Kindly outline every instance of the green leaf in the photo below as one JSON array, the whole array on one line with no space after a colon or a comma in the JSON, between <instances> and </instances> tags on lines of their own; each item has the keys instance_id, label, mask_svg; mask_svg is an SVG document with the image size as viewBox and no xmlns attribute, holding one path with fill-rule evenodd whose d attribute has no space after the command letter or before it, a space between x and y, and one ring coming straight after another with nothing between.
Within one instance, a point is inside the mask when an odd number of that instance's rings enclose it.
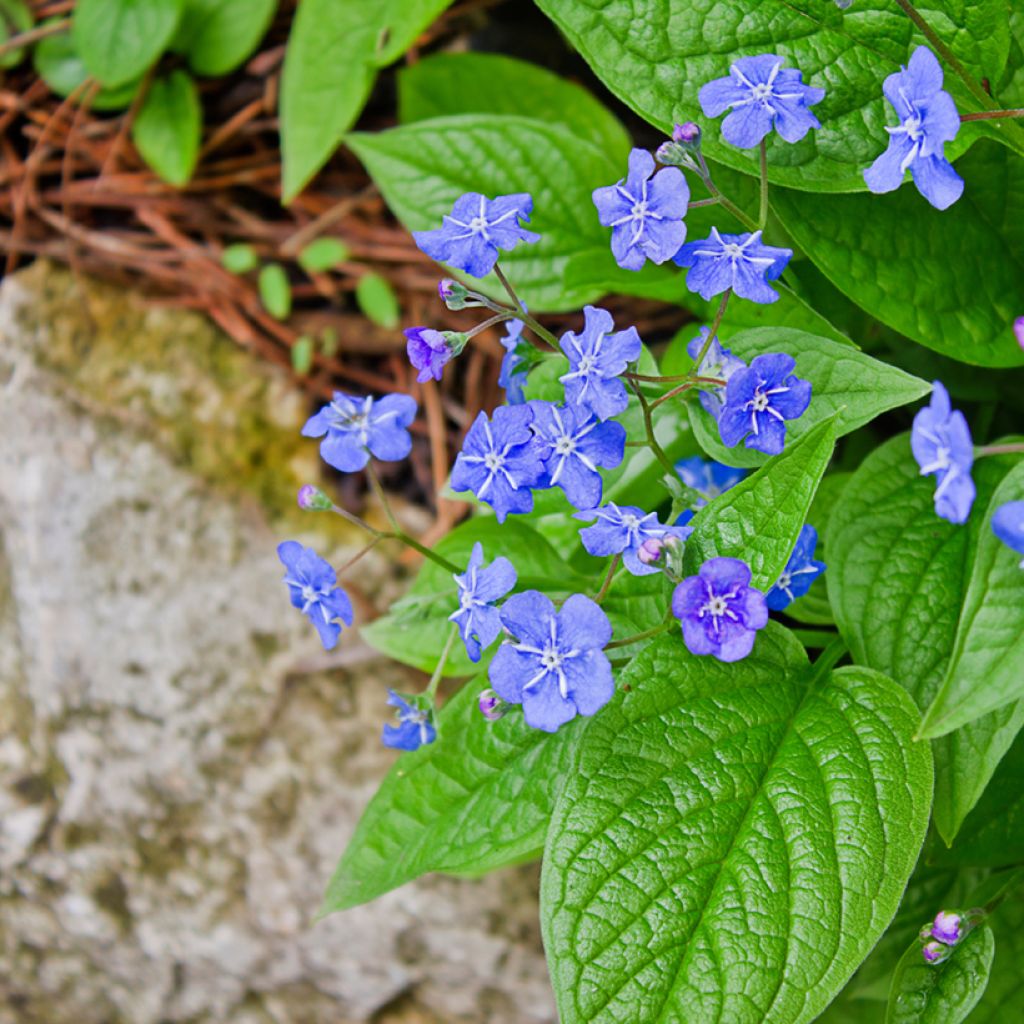
<instances>
[{"instance_id":1,"label":"green leaf","mask_svg":"<svg viewBox=\"0 0 1024 1024\"><path fill-rule=\"evenodd\" d=\"M991 918L991 923L996 939L994 966L988 986L970 1019L970 1024L1004 1024L1024 1018L1024 896L1019 889L998 908Z\"/></svg>"},{"instance_id":2,"label":"green leaf","mask_svg":"<svg viewBox=\"0 0 1024 1024\"><path fill-rule=\"evenodd\" d=\"M78 54L74 38L69 31L42 38L35 46L33 52L33 62L36 72L57 95L68 97L77 90L76 103L81 103L84 93L80 88L90 75ZM115 88L102 88L94 94L90 94L90 108L100 111L124 109L130 105L139 87L140 81L136 80ZM53 18L43 23L45 27L62 19Z\"/></svg>"},{"instance_id":3,"label":"green leaf","mask_svg":"<svg viewBox=\"0 0 1024 1024\"><path fill-rule=\"evenodd\" d=\"M839 290L882 322L924 346L963 362L992 367L1024 365L1024 352L1016 342L1010 325L1024 307L1024 221L1019 208L1019 197L1024 191L1024 160L987 141L977 146L956 165L966 182L964 197L943 213L933 209L910 184L887 196L816 196L784 190L772 191L772 206L795 241Z\"/></svg>"},{"instance_id":4,"label":"green leaf","mask_svg":"<svg viewBox=\"0 0 1024 1024\"><path fill-rule=\"evenodd\" d=\"M330 237L320 237L307 245L299 252L298 261L301 267L308 273L324 272L332 269L339 264L350 259L351 252L348 246L338 238Z\"/></svg>"},{"instance_id":5,"label":"green leaf","mask_svg":"<svg viewBox=\"0 0 1024 1024\"><path fill-rule=\"evenodd\" d=\"M165 181L182 188L190 180L198 158L202 129L202 111L195 83L186 71L178 69L153 81L132 125L132 139L140 154L149 166Z\"/></svg>"},{"instance_id":6,"label":"green leaf","mask_svg":"<svg viewBox=\"0 0 1024 1024\"><path fill-rule=\"evenodd\" d=\"M589 722L555 805L545 849L541 887L542 929L562 1024L666 1024L679 1021L727 1021L731 1024L804 1024L824 1009L874 944L896 911L927 826L932 781L929 751L911 739L917 713L905 692L882 675L856 666L825 672L809 668L801 646L785 630L770 622L746 660L730 665L690 655L679 637L659 638L619 676L632 690Z\"/></svg>"},{"instance_id":7,"label":"green leaf","mask_svg":"<svg viewBox=\"0 0 1024 1024\"><path fill-rule=\"evenodd\" d=\"M914 401L928 394L931 388L929 384L895 367L865 355L848 345L788 328L762 327L740 332L722 341L732 352L748 363L757 355L783 351L796 359L795 375L812 383L812 399L809 408L799 419L787 423L787 446L826 418L836 417L837 438L852 432L886 411ZM689 402L688 406L694 433L702 447L713 459L734 466L749 467L763 465L770 457L739 445L730 449L722 445L716 423L698 402Z\"/></svg>"},{"instance_id":8,"label":"green leaf","mask_svg":"<svg viewBox=\"0 0 1024 1024\"><path fill-rule=\"evenodd\" d=\"M278 5L278 0L185 0L185 7L175 40L175 48L186 55L191 69L199 75L210 76L224 75L238 67L253 53L268 29Z\"/></svg>"},{"instance_id":9,"label":"green leaf","mask_svg":"<svg viewBox=\"0 0 1024 1024\"><path fill-rule=\"evenodd\" d=\"M540 66L502 55L467 52L436 54L402 69L398 78L399 119L403 124L457 114L523 114L525 96L532 111L544 111L544 120L562 125L573 135L593 143L623 164L623 177L631 141L621 122L586 90Z\"/></svg>"},{"instance_id":10,"label":"green leaf","mask_svg":"<svg viewBox=\"0 0 1024 1024\"><path fill-rule=\"evenodd\" d=\"M258 287L261 301L267 311L278 320L285 320L290 315L292 303L291 286L286 272L283 267L278 264L270 263L261 268L258 279Z\"/></svg>"},{"instance_id":11,"label":"green leaf","mask_svg":"<svg viewBox=\"0 0 1024 1024\"><path fill-rule=\"evenodd\" d=\"M494 724L484 721L477 706L478 695L488 685L482 673L449 700L438 716L438 739L432 744L400 757L366 809L329 885L322 914L359 905L427 872L480 873L535 857L541 850L555 791L566 774L573 748L586 721L578 718L552 735L526 726L522 715L514 712Z\"/></svg>"},{"instance_id":12,"label":"green leaf","mask_svg":"<svg viewBox=\"0 0 1024 1024\"><path fill-rule=\"evenodd\" d=\"M934 481L921 477L910 453L908 434L892 439L867 457L850 481L829 522L829 568L824 575L836 621L856 661L890 675L908 690L920 707L929 705L945 676L980 534L990 529L987 520L976 512L965 526L956 526L936 517L933 504ZM941 834L950 843L1024 721L1024 702L991 714L933 744L936 761L935 820ZM978 509L984 509L994 488L1015 460L1003 457L981 459L974 468Z\"/></svg>"},{"instance_id":13,"label":"green leaf","mask_svg":"<svg viewBox=\"0 0 1024 1024\"><path fill-rule=\"evenodd\" d=\"M258 264L258 255L253 246L245 243L236 243L225 247L221 255L221 263L223 267L233 274L244 274L254 269Z\"/></svg>"},{"instance_id":14,"label":"green leaf","mask_svg":"<svg viewBox=\"0 0 1024 1024\"><path fill-rule=\"evenodd\" d=\"M1019 555L1000 541L990 529L982 529L975 549L971 577L963 603L953 653L945 679L922 721L920 735L930 738L945 734L1007 704L1024 698L1024 574L1021 570ZM1024 494L1024 463L1009 471L999 485L982 514L985 523L990 523L996 508Z\"/></svg>"},{"instance_id":15,"label":"green leaf","mask_svg":"<svg viewBox=\"0 0 1024 1024\"><path fill-rule=\"evenodd\" d=\"M172 39L183 11L184 0L78 0L74 13L72 32L76 49L90 74L104 85L111 88L124 85L137 79L153 65Z\"/></svg>"},{"instance_id":16,"label":"green leaf","mask_svg":"<svg viewBox=\"0 0 1024 1024\"><path fill-rule=\"evenodd\" d=\"M597 0L538 0L538 6L550 16L609 88L640 115L668 134L674 123L692 120L704 123L704 149L712 159L757 176L757 150L740 150L722 141L718 124L703 118L697 97L702 84L726 75L737 57L767 52L779 54L803 72L805 83L825 88L827 96L813 108L822 125L796 144L788 144L771 134L768 147L770 180L795 188L834 192L862 191L865 187L861 172L887 147L886 125L894 123L894 114L882 97L881 82L907 61L914 46L924 40L892 0L857 0L856 10L844 13L827 0L636 0L626 5ZM954 3L932 0L916 4L976 77L998 78L1007 61L1009 38L1004 0L967 0ZM950 154L960 151L978 134L963 130Z\"/></svg>"},{"instance_id":17,"label":"green leaf","mask_svg":"<svg viewBox=\"0 0 1024 1024\"><path fill-rule=\"evenodd\" d=\"M929 964L923 960L921 939L913 940L901 959L894 974L885 1020L887 1024L961 1024L979 1001L988 983L996 944L991 929L986 923L975 928L957 945L949 959L939 964Z\"/></svg>"},{"instance_id":18,"label":"green leaf","mask_svg":"<svg viewBox=\"0 0 1024 1024\"><path fill-rule=\"evenodd\" d=\"M740 557L751 566L752 585L764 591L769 590L784 569L804 523L819 483L831 458L836 439L836 421L834 417L819 424L757 471L698 511L692 522L694 531L685 544L684 571L693 575L707 559L718 556Z\"/></svg>"},{"instance_id":19,"label":"green leaf","mask_svg":"<svg viewBox=\"0 0 1024 1024\"><path fill-rule=\"evenodd\" d=\"M361 277L356 288L356 300L362 313L374 323L383 328L392 329L398 326L400 312L397 298L393 289L389 282L379 274L370 272Z\"/></svg>"},{"instance_id":20,"label":"green leaf","mask_svg":"<svg viewBox=\"0 0 1024 1024\"><path fill-rule=\"evenodd\" d=\"M298 375L304 375L308 373L312 365L314 353L314 339L308 335L301 335L295 341L291 348L291 361L293 369Z\"/></svg>"},{"instance_id":21,"label":"green leaf","mask_svg":"<svg viewBox=\"0 0 1024 1024\"><path fill-rule=\"evenodd\" d=\"M391 209L410 231L437 228L460 194L471 190L490 195L530 192L535 200L531 228L543 236L537 244L520 243L515 249L501 255L501 266L532 311L572 310L600 295L600 288L566 289L562 280L568 261L577 254L608 248L608 231L599 224L591 197L593 188L616 181L624 172L619 163L590 143L569 134L562 126L516 116L469 114L421 121L376 134L352 134L348 141L381 190ZM492 277L474 284L497 295L504 293Z\"/></svg>"},{"instance_id":22,"label":"green leaf","mask_svg":"<svg viewBox=\"0 0 1024 1024\"><path fill-rule=\"evenodd\" d=\"M282 75L280 107L283 176L282 199L290 203L327 161L360 114L375 79L377 68L399 57L426 25L449 4L451 0L384 0L378 3L340 3L336 0L302 0L292 25Z\"/></svg>"},{"instance_id":23,"label":"green leaf","mask_svg":"<svg viewBox=\"0 0 1024 1024\"><path fill-rule=\"evenodd\" d=\"M0 0L0 44L6 43L10 39L32 28L33 24L33 16L32 12L23 0ZM25 47L20 47L0 54L0 68L10 68L16 66L23 58L25 54Z\"/></svg>"}]
</instances>

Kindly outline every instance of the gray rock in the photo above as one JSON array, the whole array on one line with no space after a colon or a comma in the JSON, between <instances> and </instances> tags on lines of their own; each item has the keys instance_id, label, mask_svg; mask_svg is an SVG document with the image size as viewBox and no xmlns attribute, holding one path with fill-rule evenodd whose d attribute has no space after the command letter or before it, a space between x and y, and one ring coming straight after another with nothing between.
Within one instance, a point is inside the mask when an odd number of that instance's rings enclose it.
<instances>
[{"instance_id":1,"label":"gray rock","mask_svg":"<svg viewBox=\"0 0 1024 1024\"><path fill-rule=\"evenodd\" d=\"M0 290L0 1024L159 1024L334 1024L363 1021L540 1024L555 1018L536 926L536 869L522 868L479 881L427 878L360 908L313 923L324 886L363 807L394 757L378 743L387 685L410 688L408 671L380 660L349 633L336 667L324 669L314 634L286 603L274 547L284 529L340 560L353 551L355 539L318 516L282 521L296 485L315 468L316 449L294 440L306 406L285 379L235 349L197 317L140 307L115 290L88 283L83 295L64 272L39 263ZM368 607L396 589L395 570L376 551L360 565L360 601Z\"/></svg>"}]
</instances>

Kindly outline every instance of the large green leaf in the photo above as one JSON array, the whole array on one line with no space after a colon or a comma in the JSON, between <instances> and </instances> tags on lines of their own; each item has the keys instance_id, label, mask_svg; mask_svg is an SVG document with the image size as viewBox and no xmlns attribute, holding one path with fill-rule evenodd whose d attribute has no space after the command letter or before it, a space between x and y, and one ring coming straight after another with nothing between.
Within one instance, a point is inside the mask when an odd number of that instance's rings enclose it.
<instances>
[{"instance_id":1,"label":"large green leaf","mask_svg":"<svg viewBox=\"0 0 1024 1024\"><path fill-rule=\"evenodd\" d=\"M992 975L982 998L970 1018L970 1024L1007 1024L1024 1019L1024 895L1019 888L992 914L991 925L996 935L996 950Z\"/></svg>"},{"instance_id":2,"label":"large green leaf","mask_svg":"<svg viewBox=\"0 0 1024 1024\"><path fill-rule=\"evenodd\" d=\"M556 123L506 115L467 114L418 122L373 135L352 134L347 141L366 166L393 211L411 231L438 227L458 196L472 190L492 196L527 191L535 198L531 228L543 236L537 244L522 244L501 256L501 265L525 302L534 310L571 310L601 295L601 289L566 289L561 282L567 263L574 255L609 247L609 233L598 222L591 195L594 188L614 182L625 173L621 163L591 143L578 138ZM504 294L490 278L485 284L494 294Z\"/></svg>"},{"instance_id":3,"label":"large green leaf","mask_svg":"<svg viewBox=\"0 0 1024 1024\"><path fill-rule=\"evenodd\" d=\"M153 81L132 125L132 140L147 164L165 181L181 188L190 180L198 158L202 127L202 111L195 83L187 72L179 68Z\"/></svg>"},{"instance_id":4,"label":"large green leaf","mask_svg":"<svg viewBox=\"0 0 1024 1024\"><path fill-rule=\"evenodd\" d=\"M1024 364L1024 352L1015 340L1010 325L1024 307L1024 215L1020 198L1024 193L1024 160L1002 147L984 141L956 165L966 182L964 197L943 213L932 209L911 185L885 196L817 196L785 190L772 192L772 206L793 238L835 286L879 320L921 344L960 361L983 366L1010 366Z\"/></svg>"},{"instance_id":5,"label":"large green leaf","mask_svg":"<svg viewBox=\"0 0 1024 1024\"><path fill-rule=\"evenodd\" d=\"M798 419L787 424L787 444L791 444L818 423L835 416L837 437L851 432L888 410L914 401L929 393L931 385L895 367L866 355L848 345L789 328L761 327L735 333L720 332L724 345L747 363L760 354L782 352L793 356L796 362L795 375L812 383L812 399L808 410ZM698 402L690 402L689 409L695 435L704 450L715 460L734 466L749 467L763 465L770 457L740 445L727 449L720 440L717 424Z\"/></svg>"},{"instance_id":6,"label":"large green leaf","mask_svg":"<svg viewBox=\"0 0 1024 1024\"><path fill-rule=\"evenodd\" d=\"M939 964L929 964L923 959L921 939L913 940L901 959L894 974L885 1020L887 1024L957 1024L966 1019L983 994L988 982L995 949L994 936L986 923L972 930L955 948L949 959Z\"/></svg>"},{"instance_id":7,"label":"large green leaf","mask_svg":"<svg viewBox=\"0 0 1024 1024\"><path fill-rule=\"evenodd\" d=\"M185 8L174 43L175 49L186 54L190 68L199 75L223 75L235 69L253 52L266 32L278 5L278 0L185 0Z\"/></svg>"},{"instance_id":8,"label":"large green leaf","mask_svg":"<svg viewBox=\"0 0 1024 1024\"><path fill-rule=\"evenodd\" d=\"M1001 542L990 529L982 529L975 549L971 577L963 603L953 653L944 683L925 714L920 730L921 736L932 737L943 735L994 710L1024 698L1024 574L1019 567L1019 555ZM987 505L976 510L990 524L993 513L1004 503L1020 498L1024 491L1024 465L1018 465L1005 476Z\"/></svg>"},{"instance_id":9,"label":"large green leaf","mask_svg":"<svg viewBox=\"0 0 1024 1024\"><path fill-rule=\"evenodd\" d=\"M802 1024L822 1012L873 945L896 911L927 826L932 781L929 751L911 739L917 713L904 691L882 675L856 666L830 672L811 669L797 641L772 623L759 636L751 657L731 665L690 655L679 637L662 637L636 658L619 679L632 690L589 722L555 806L546 842L541 890L542 928L562 1024L646 1024L714 1020L738 1024Z\"/></svg>"},{"instance_id":10,"label":"large green leaf","mask_svg":"<svg viewBox=\"0 0 1024 1024\"><path fill-rule=\"evenodd\" d=\"M564 126L571 133L604 149L611 158L621 160L625 176L625 164L630 148L630 139L620 121L585 89L537 65L502 55L469 52L437 54L402 69L398 79L399 120L404 124L436 117L473 113L526 115Z\"/></svg>"},{"instance_id":11,"label":"large green leaf","mask_svg":"<svg viewBox=\"0 0 1024 1024\"><path fill-rule=\"evenodd\" d=\"M921 708L929 705L946 674L979 534L990 529L980 511L1013 460L1007 457L981 459L974 473L979 492L976 512L966 526L956 526L936 517L933 505L934 481L920 477L905 434L890 440L866 459L850 481L829 522L829 570L825 573L831 605L855 660L886 673L906 687ZM1024 702L999 710L935 742L936 774L935 820L942 835L950 843L1024 721Z\"/></svg>"},{"instance_id":12,"label":"large green leaf","mask_svg":"<svg viewBox=\"0 0 1024 1024\"><path fill-rule=\"evenodd\" d=\"M825 99L813 108L823 126L793 145L772 136L769 146L770 180L795 188L837 192L864 190L862 172L887 145L886 124L894 124L894 114L882 98L883 79L907 61L914 45L924 40L893 0L857 0L854 10L845 13L825 0L539 0L538 5L555 21L608 87L642 116L668 134L674 123L692 120L705 122L704 147L712 159L756 175L756 150L740 150L722 141L717 123L708 124L701 115L697 94L704 83L725 75L738 56L775 52L803 71L805 83L826 88ZM934 24L964 64L980 78L998 79L1006 62L1010 43L1004 0L926 0L916 5ZM978 132L965 128L950 153L967 146Z\"/></svg>"},{"instance_id":13,"label":"large green leaf","mask_svg":"<svg viewBox=\"0 0 1024 1024\"><path fill-rule=\"evenodd\" d=\"M718 556L742 558L752 569L752 586L766 591L773 585L785 567L808 513L819 483L831 458L836 438L836 420L832 418L819 424L754 473L698 511L692 523L694 532L686 542L684 569L694 574L705 560Z\"/></svg>"},{"instance_id":14,"label":"large green leaf","mask_svg":"<svg viewBox=\"0 0 1024 1024\"><path fill-rule=\"evenodd\" d=\"M74 13L72 32L76 49L89 73L105 86L112 88L126 84L140 77L157 59L171 40L176 30L183 11L184 0L78 0Z\"/></svg>"},{"instance_id":15,"label":"large green leaf","mask_svg":"<svg viewBox=\"0 0 1024 1024\"><path fill-rule=\"evenodd\" d=\"M435 743L400 757L366 809L328 887L322 912L345 909L368 901L426 872L479 873L527 859L541 851L554 794L568 770L573 748L585 723L580 718L552 734L529 728L520 713L491 724L484 720L477 707L478 694L488 685L482 674L468 684L448 702L439 715L439 734Z\"/></svg>"}]
</instances>

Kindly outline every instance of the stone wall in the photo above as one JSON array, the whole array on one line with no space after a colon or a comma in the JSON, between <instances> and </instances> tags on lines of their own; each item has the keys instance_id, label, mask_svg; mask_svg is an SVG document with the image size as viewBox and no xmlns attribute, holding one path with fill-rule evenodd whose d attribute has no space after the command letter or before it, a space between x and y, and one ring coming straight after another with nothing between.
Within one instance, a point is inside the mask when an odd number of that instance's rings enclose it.
<instances>
[{"instance_id":1,"label":"stone wall","mask_svg":"<svg viewBox=\"0 0 1024 1024\"><path fill-rule=\"evenodd\" d=\"M360 1021L535 1024L555 1020L536 924L536 869L524 867L479 881L427 878L361 908L312 923L324 885L365 803L394 757L378 743L387 686L411 687L407 671L377 658L352 632L334 658L323 658L312 630L287 604L273 547L286 532L341 560L355 541L327 518L290 512L297 483L316 476L316 447L296 437L307 406L287 380L235 348L198 317L142 306L128 296L41 263L4 282L0 294L0 1024L343 1024ZM357 602L365 616L397 589L393 568L376 553L363 561Z\"/></svg>"}]
</instances>

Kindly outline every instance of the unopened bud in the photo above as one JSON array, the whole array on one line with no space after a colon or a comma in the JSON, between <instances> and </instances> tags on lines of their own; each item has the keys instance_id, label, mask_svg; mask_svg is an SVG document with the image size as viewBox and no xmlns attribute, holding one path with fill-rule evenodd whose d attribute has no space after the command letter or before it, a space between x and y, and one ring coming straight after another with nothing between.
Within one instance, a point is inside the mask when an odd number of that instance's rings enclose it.
<instances>
[{"instance_id":1,"label":"unopened bud","mask_svg":"<svg viewBox=\"0 0 1024 1024\"><path fill-rule=\"evenodd\" d=\"M702 131L698 125L692 121L674 126L671 140L661 144L656 151L656 157L659 163L668 166L679 166L699 170L698 160L700 155Z\"/></svg>"},{"instance_id":2,"label":"unopened bud","mask_svg":"<svg viewBox=\"0 0 1024 1024\"><path fill-rule=\"evenodd\" d=\"M453 279L445 278L438 283L438 295L445 303L448 309L457 311L466 308L469 290L459 282Z\"/></svg>"},{"instance_id":3,"label":"unopened bud","mask_svg":"<svg viewBox=\"0 0 1024 1024\"><path fill-rule=\"evenodd\" d=\"M963 922L960 915L954 912L948 912L943 910L937 914L931 926L931 936L939 941L948 945L955 945L962 938L964 933Z\"/></svg>"},{"instance_id":4,"label":"unopened bud","mask_svg":"<svg viewBox=\"0 0 1024 1024\"><path fill-rule=\"evenodd\" d=\"M511 706L497 695L493 689L486 689L480 695L478 701L480 711L484 718L492 722L499 720L507 714Z\"/></svg>"},{"instance_id":5,"label":"unopened bud","mask_svg":"<svg viewBox=\"0 0 1024 1024\"><path fill-rule=\"evenodd\" d=\"M1013 330L1017 341L1021 348L1024 348L1024 315L1015 319L1013 326Z\"/></svg>"},{"instance_id":6,"label":"unopened bud","mask_svg":"<svg viewBox=\"0 0 1024 1024\"><path fill-rule=\"evenodd\" d=\"M925 961L930 964L937 964L942 962L948 958L952 952L951 948L937 941L931 941L922 946L922 955Z\"/></svg>"},{"instance_id":7,"label":"unopened bud","mask_svg":"<svg viewBox=\"0 0 1024 1024\"><path fill-rule=\"evenodd\" d=\"M645 565L654 565L661 559L664 547L662 540L657 538L648 538L641 545L638 552L638 558L641 563Z\"/></svg>"},{"instance_id":8,"label":"unopened bud","mask_svg":"<svg viewBox=\"0 0 1024 1024\"><path fill-rule=\"evenodd\" d=\"M694 122L687 122L673 126L672 139L675 143L686 144L693 146L700 144L702 132L698 124Z\"/></svg>"},{"instance_id":9,"label":"unopened bud","mask_svg":"<svg viewBox=\"0 0 1024 1024\"><path fill-rule=\"evenodd\" d=\"M305 484L298 490L297 499L298 506L302 509L319 511L333 509L333 501L321 490L312 484Z\"/></svg>"}]
</instances>

